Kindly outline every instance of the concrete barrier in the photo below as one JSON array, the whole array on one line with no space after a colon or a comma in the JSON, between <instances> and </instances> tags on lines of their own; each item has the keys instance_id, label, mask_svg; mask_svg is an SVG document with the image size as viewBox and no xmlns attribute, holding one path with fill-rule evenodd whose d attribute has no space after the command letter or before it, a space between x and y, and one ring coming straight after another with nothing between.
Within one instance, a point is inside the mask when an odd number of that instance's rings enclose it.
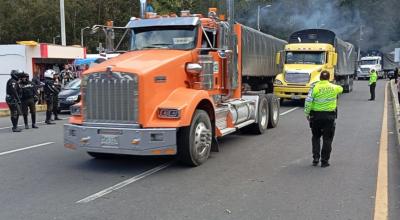
<instances>
[{"instance_id":1,"label":"concrete barrier","mask_svg":"<svg viewBox=\"0 0 400 220\"><path fill-rule=\"evenodd\" d=\"M9 109L0 109L0 117L5 117L10 115L10 113ZM47 106L45 105L36 105L36 111L39 112L43 112L47 110Z\"/></svg>"},{"instance_id":2,"label":"concrete barrier","mask_svg":"<svg viewBox=\"0 0 400 220\"><path fill-rule=\"evenodd\" d=\"M397 139L397 145L400 145L400 120L399 122L400 114L400 106L398 100L397 87L393 79L389 82L390 86L390 92L392 99L393 110L395 119L395 124Z\"/></svg>"}]
</instances>

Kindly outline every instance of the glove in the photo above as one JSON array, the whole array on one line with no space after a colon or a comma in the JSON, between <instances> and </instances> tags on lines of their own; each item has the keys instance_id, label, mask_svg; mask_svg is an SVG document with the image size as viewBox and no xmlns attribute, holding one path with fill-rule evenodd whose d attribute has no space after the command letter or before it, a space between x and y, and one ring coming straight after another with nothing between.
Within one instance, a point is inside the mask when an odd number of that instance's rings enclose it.
<instances>
[{"instance_id":1,"label":"glove","mask_svg":"<svg viewBox=\"0 0 400 220\"><path fill-rule=\"evenodd\" d=\"M35 104L37 101L38 103L38 99L39 100L37 96L35 94L34 99Z\"/></svg>"}]
</instances>

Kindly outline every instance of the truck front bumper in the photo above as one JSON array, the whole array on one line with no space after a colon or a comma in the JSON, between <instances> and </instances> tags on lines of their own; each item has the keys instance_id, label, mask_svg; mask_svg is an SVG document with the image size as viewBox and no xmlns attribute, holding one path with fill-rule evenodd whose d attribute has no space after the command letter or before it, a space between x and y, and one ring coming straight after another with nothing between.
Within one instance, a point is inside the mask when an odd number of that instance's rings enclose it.
<instances>
[{"instance_id":1,"label":"truck front bumper","mask_svg":"<svg viewBox=\"0 0 400 220\"><path fill-rule=\"evenodd\" d=\"M275 86L274 89L274 94L278 97L280 98L297 100L302 99L306 99L309 91L310 87L305 87L287 86Z\"/></svg>"},{"instance_id":2,"label":"truck front bumper","mask_svg":"<svg viewBox=\"0 0 400 220\"><path fill-rule=\"evenodd\" d=\"M177 153L176 128L149 128L145 129L141 128L125 127L117 127L85 126L66 124L64 127L64 145L66 148L82 150L89 152L117 154L134 155L174 155Z\"/></svg>"}]
</instances>

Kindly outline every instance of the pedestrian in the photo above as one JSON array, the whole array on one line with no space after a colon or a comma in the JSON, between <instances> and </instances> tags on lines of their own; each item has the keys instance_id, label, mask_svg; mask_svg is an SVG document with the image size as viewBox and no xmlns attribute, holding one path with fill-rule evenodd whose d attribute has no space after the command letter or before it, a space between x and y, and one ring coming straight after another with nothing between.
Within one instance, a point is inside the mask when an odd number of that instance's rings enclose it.
<instances>
[{"instance_id":1,"label":"pedestrian","mask_svg":"<svg viewBox=\"0 0 400 220\"><path fill-rule=\"evenodd\" d=\"M371 96L369 100L370 101L374 101L375 99L375 91L377 79L378 78L377 73L375 69L372 69L370 72L369 79L370 95Z\"/></svg>"},{"instance_id":2,"label":"pedestrian","mask_svg":"<svg viewBox=\"0 0 400 220\"><path fill-rule=\"evenodd\" d=\"M320 81L318 82L311 88L305 101L305 106L304 110L306 117L309 122L312 133L312 140L313 166L317 166L321 158L321 167L326 167L330 166L329 162L335 130L335 121L337 117L337 96L343 92L343 88L339 85L335 85L329 82L330 73L326 71L322 71L320 75ZM321 136L323 140L322 151L320 142Z\"/></svg>"},{"instance_id":3,"label":"pedestrian","mask_svg":"<svg viewBox=\"0 0 400 220\"><path fill-rule=\"evenodd\" d=\"M59 74L57 73L55 73L54 76L54 85L56 88L56 93L53 97L53 108L54 120L61 120L58 116L58 111L59 113L58 106L59 102L58 97L59 92L61 91L62 85Z\"/></svg>"},{"instance_id":4,"label":"pedestrian","mask_svg":"<svg viewBox=\"0 0 400 220\"><path fill-rule=\"evenodd\" d=\"M44 89L46 104L47 105L46 118L45 123L48 124L56 124L52 122L51 121L51 117L53 110L54 100L54 96L59 93L58 87L54 85L54 79L55 71L51 69L47 69L44 74L45 80L45 84Z\"/></svg>"},{"instance_id":5,"label":"pedestrian","mask_svg":"<svg viewBox=\"0 0 400 220\"><path fill-rule=\"evenodd\" d=\"M395 83L397 84L398 79L399 75L399 70L397 66L394 71L394 75Z\"/></svg>"},{"instance_id":6,"label":"pedestrian","mask_svg":"<svg viewBox=\"0 0 400 220\"><path fill-rule=\"evenodd\" d=\"M36 125L36 103L38 100L38 96L37 92L36 87L30 80L29 82L29 74L25 73L23 77L21 78L20 82L21 92L21 96L22 110L25 127L25 129L29 129L28 122L28 107L31 115L32 128L38 128Z\"/></svg>"},{"instance_id":7,"label":"pedestrian","mask_svg":"<svg viewBox=\"0 0 400 220\"><path fill-rule=\"evenodd\" d=\"M18 128L18 123L19 115L21 115L21 99L20 101L21 90L19 86L19 81L21 76L24 74L22 70L12 70L11 73L11 78L7 81L6 86L6 103L8 104L10 112L10 116L12 124L12 131L15 132L21 132L21 129Z\"/></svg>"}]
</instances>

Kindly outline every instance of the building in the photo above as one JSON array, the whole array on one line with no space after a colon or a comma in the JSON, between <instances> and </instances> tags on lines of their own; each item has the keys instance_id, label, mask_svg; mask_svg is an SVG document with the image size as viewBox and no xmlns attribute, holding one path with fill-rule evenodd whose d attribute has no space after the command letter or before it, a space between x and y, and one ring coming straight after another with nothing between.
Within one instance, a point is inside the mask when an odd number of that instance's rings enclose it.
<instances>
[{"instance_id":1,"label":"building","mask_svg":"<svg viewBox=\"0 0 400 220\"><path fill-rule=\"evenodd\" d=\"M49 44L39 43L28 41L30 42L21 42L15 45L0 45L0 108L8 107L5 102L6 90L6 83L10 76L11 69L20 69L26 72L30 75L30 78L37 75L43 80L43 75L46 69L52 68L58 71L62 70L64 64L72 64L75 59L86 58L86 49L78 46L64 46Z\"/></svg>"}]
</instances>

